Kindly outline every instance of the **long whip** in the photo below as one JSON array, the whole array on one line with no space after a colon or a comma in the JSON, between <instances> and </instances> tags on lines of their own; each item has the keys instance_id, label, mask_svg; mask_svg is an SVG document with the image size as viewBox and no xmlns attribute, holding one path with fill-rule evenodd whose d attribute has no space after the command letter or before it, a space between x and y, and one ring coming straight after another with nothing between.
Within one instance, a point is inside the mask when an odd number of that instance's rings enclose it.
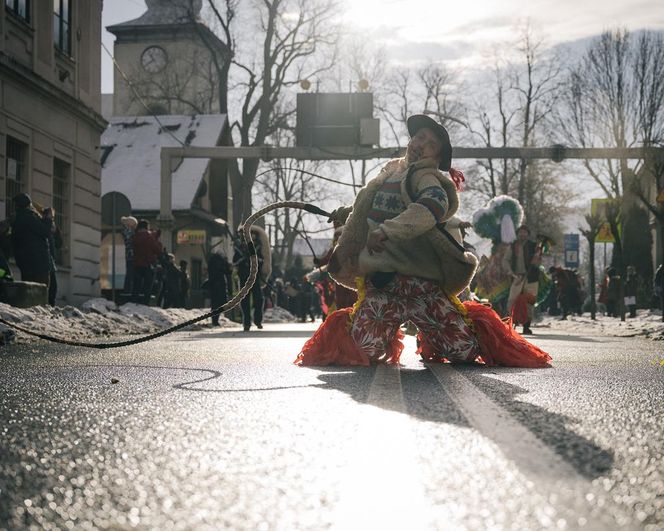
<instances>
[{"instance_id":1,"label":"long whip","mask_svg":"<svg viewBox=\"0 0 664 531\"><path fill-rule=\"evenodd\" d=\"M230 310L238 306L247 295L256 281L258 270L258 259L256 250L251 237L251 226L260 218L269 212L281 208L301 209L320 216L331 217L329 213L314 205L302 202L290 201L283 201L269 204L248 217L241 227L243 236L247 244L250 258L250 273L249 277L238 293L227 303L199 316L159 331L144 336L122 341L103 343L86 342L66 339L33 331L1 318L0 323L26 334L59 344L97 349L108 349L129 346L149 341L169 334L211 317Z\"/></svg>"}]
</instances>

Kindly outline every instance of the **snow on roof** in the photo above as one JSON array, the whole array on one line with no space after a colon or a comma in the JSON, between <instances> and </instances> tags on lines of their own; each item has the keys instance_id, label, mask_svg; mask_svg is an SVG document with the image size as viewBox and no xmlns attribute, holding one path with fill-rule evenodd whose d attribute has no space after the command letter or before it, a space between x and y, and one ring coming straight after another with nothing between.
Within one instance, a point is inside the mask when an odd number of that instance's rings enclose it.
<instances>
[{"instance_id":1,"label":"snow on roof","mask_svg":"<svg viewBox=\"0 0 664 531\"><path fill-rule=\"evenodd\" d=\"M185 116L173 115L159 116L160 125L155 117L149 116L125 117L112 117L102 137L102 172L101 195L114 191L124 194L130 201L133 210L160 210L160 147L181 147L176 138L186 145L197 146L213 146L217 145L226 121L226 114ZM206 172L210 159L195 159L173 160L176 169L173 174L172 197L172 209L177 210L186 210L190 208L200 183Z\"/></svg>"}]
</instances>

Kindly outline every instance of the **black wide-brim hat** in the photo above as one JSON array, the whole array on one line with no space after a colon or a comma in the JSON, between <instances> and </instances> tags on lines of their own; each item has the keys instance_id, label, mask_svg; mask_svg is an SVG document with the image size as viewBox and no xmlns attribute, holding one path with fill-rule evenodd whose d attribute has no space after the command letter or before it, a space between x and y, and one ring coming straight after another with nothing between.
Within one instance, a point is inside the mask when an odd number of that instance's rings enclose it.
<instances>
[{"instance_id":1,"label":"black wide-brim hat","mask_svg":"<svg viewBox=\"0 0 664 531\"><path fill-rule=\"evenodd\" d=\"M431 130L439 137L442 142L441 157L439 168L444 171L449 171L451 166L452 154L452 148L448 133L445 127L426 115L422 114L411 115L407 120L407 125L410 137L414 136L420 129L427 128Z\"/></svg>"}]
</instances>

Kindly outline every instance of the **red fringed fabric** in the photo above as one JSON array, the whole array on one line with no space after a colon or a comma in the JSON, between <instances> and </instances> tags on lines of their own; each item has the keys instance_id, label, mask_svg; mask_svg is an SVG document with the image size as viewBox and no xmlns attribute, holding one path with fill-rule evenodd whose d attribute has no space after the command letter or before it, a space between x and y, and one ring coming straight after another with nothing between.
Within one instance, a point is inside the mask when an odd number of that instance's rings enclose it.
<instances>
[{"instance_id":1,"label":"red fringed fabric","mask_svg":"<svg viewBox=\"0 0 664 531\"><path fill-rule=\"evenodd\" d=\"M514 330L511 325L511 320L503 321L492 308L473 301L467 301L463 303L468 313L468 317L473 323L482 353L482 360L488 365L495 365L530 368L547 367L552 358L538 347L530 343Z\"/></svg>"},{"instance_id":2,"label":"red fringed fabric","mask_svg":"<svg viewBox=\"0 0 664 531\"><path fill-rule=\"evenodd\" d=\"M348 325L352 308L343 308L330 314L310 339L306 342L293 364L304 366L318 366L337 365L346 366L359 365L368 366L372 360L357 347L350 334ZM401 339L405 336L400 330L392 340L384 357L375 361L379 363L394 364L398 363L403 349Z\"/></svg>"},{"instance_id":3,"label":"red fringed fabric","mask_svg":"<svg viewBox=\"0 0 664 531\"><path fill-rule=\"evenodd\" d=\"M549 366L551 358L547 353L527 341L512 328L510 319L505 323L491 307L467 300L463 303L473 324L482 352L481 361L490 366L496 365L514 367L536 368ZM337 365L348 366L359 365L368 366L372 360L357 347L350 334L348 324L352 308L344 308L331 313L310 339L306 342L294 363L303 366L318 366ZM384 357L376 361L389 364L398 363L403 349L403 334L400 330L392 340ZM419 336L420 341L418 352L426 361L443 362L447 360L437 355L423 337Z\"/></svg>"},{"instance_id":4,"label":"red fringed fabric","mask_svg":"<svg viewBox=\"0 0 664 531\"><path fill-rule=\"evenodd\" d=\"M398 364L404 347L402 340L406 335L399 329L396 334L392 339L388 347L387 354L377 362L381 363L390 364Z\"/></svg>"},{"instance_id":5,"label":"red fringed fabric","mask_svg":"<svg viewBox=\"0 0 664 531\"><path fill-rule=\"evenodd\" d=\"M529 320L528 317L528 304L535 304L535 297L531 294L525 293L521 293L516 299L513 306L512 313L512 319L514 324L520 325L525 323Z\"/></svg>"},{"instance_id":6,"label":"red fringed fabric","mask_svg":"<svg viewBox=\"0 0 664 531\"><path fill-rule=\"evenodd\" d=\"M306 342L294 363L299 365L312 366L341 365L369 365L369 358L359 350L349 334L348 321L352 308L343 308L330 314L310 339Z\"/></svg>"}]
</instances>

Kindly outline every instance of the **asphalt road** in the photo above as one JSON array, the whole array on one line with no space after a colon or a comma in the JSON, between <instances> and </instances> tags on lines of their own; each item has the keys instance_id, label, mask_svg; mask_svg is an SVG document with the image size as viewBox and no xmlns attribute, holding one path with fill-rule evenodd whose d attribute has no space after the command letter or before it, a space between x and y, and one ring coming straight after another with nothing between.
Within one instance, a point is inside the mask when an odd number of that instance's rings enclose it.
<instances>
[{"instance_id":1,"label":"asphalt road","mask_svg":"<svg viewBox=\"0 0 664 531\"><path fill-rule=\"evenodd\" d=\"M209 331L177 334L143 345L108 352L44 345L2 347L0 351L0 529L339 529L661 529L664 525L664 352L663 342L605 337L572 337L541 328L534 341L553 355L555 368L533 370L421 364L409 339L401 367L343 368L299 368L290 363L313 330L312 325L270 325L259 332Z\"/></svg>"}]
</instances>

